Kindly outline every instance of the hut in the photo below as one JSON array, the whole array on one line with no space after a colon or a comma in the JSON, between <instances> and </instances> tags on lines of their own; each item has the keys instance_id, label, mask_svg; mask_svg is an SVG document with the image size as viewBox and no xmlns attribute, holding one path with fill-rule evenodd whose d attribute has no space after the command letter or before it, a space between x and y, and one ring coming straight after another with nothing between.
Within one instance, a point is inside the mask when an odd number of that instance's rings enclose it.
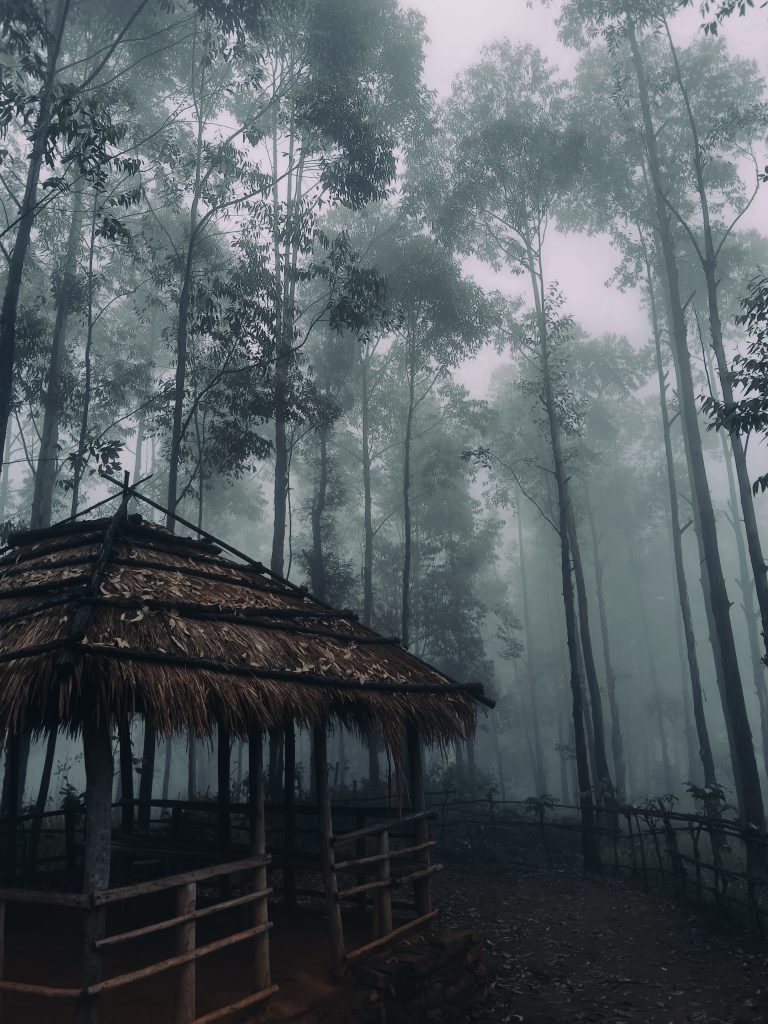
<instances>
[{"instance_id":1,"label":"hut","mask_svg":"<svg viewBox=\"0 0 768 1024\"><path fill-rule=\"evenodd\" d=\"M22 1019L71 1020L83 1024L124 1019L111 1010L131 990L161 977L172 990L172 1014L155 1017L138 1001L128 1019L174 1019L179 1024L212 1024L267 1003L276 992L271 957L273 891L280 879L281 906L295 908L292 927L301 930L304 912L297 899L320 897L326 939L312 942L335 976L406 934L429 927L437 912L431 903L432 845L424 794L423 744L448 744L473 732L478 701L489 704L478 685L460 685L409 653L396 641L364 628L349 611L335 610L203 530L184 537L130 512L134 500L164 510L125 480L114 513L13 534L0 561L0 732L6 747L6 813L4 819L4 887L0 892L0 994ZM393 807L344 807L346 827L329 797L326 734L334 724L366 734L376 729L399 771ZM141 719L148 741L186 735L209 741L217 748L218 794L215 801L156 799L147 768L135 795L132 726ZM85 777L84 801L45 811L57 732L81 740ZM210 958L235 955L247 955L238 971L239 997L201 1012L195 975ZM39 800L31 816L19 812L19 749L30 735L50 738ZM296 801L295 727L312 730L314 787L310 801ZM265 735L282 737L285 782L280 801L265 801L263 757ZM233 738L248 743L247 799L231 799L230 763ZM55 954L18 953L11 922L35 921L25 948L35 950L47 930L59 936ZM345 931L346 908L371 921L371 933ZM52 928L56 914L68 916L64 932ZM113 803L113 776L120 779L120 800ZM318 881L296 885L302 870ZM411 902L392 898L408 890Z\"/></svg>"}]
</instances>

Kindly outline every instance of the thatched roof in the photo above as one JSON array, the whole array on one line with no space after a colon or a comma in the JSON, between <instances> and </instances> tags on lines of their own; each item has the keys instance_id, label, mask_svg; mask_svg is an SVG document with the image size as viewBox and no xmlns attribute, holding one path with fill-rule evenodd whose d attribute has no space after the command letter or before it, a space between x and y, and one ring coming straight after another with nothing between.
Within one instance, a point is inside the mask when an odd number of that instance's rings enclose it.
<instances>
[{"instance_id":1,"label":"thatched roof","mask_svg":"<svg viewBox=\"0 0 768 1024\"><path fill-rule=\"evenodd\" d=\"M212 542L180 536L137 516L125 516L125 503L121 515L11 534L8 551L0 560L0 734L9 729L79 728L85 714L106 713L115 718L140 713L165 735L189 728L201 736L210 734L220 722L239 735L255 725L278 727L291 716L301 725L314 725L329 717L362 731L377 723L389 745L395 747L406 724L414 724L425 739L444 743L469 735L474 728L481 687L460 686L404 649L395 639L387 639L360 625L352 612L335 611L292 584L275 577L258 564L238 564Z\"/></svg>"}]
</instances>

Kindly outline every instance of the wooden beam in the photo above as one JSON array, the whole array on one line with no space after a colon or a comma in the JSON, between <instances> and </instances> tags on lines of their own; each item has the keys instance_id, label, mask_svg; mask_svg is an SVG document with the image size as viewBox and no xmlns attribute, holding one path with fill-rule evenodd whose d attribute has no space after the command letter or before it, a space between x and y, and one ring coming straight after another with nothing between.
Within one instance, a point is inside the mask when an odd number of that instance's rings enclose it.
<instances>
[{"instance_id":1,"label":"wooden beam","mask_svg":"<svg viewBox=\"0 0 768 1024\"><path fill-rule=\"evenodd\" d=\"M337 897L338 893L332 841L333 830L329 792L326 735L325 725L313 729L317 802L320 833L320 851L328 921L328 933L331 956L331 971L340 978L344 971L344 941L342 921Z\"/></svg>"},{"instance_id":2,"label":"wooden beam","mask_svg":"<svg viewBox=\"0 0 768 1024\"><path fill-rule=\"evenodd\" d=\"M241 871L252 870L269 863L269 857L264 855L251 857L201 868L186 872L95 893L91 897L91 905L100 906L121 902L138 896L149 895L175 888L193 881L197 882Z\"/></svg>"},{"instance_id":3,"label":"wooden beam","mask_svg":"<svg viewBox=\"0 0 768 1024\"><path fill-rule=\"evenodd\" d=\"M266 1000L280 990L276 984L250 995L234 1003L210 1012L195 1020L193 1024L212 1024Z\"/></svg>"},{"instance_id":4,"label":"wooden beam","mask_svg":"<svg viewBox=\"0 0 768 1024\"><path fill-rule=\"evenodd\" d=\"M350 952L346 956L347 962L355 962L395 943L406 936L425 927L438 916L439 912L436 908L430 912L394 929L386 935Z\"/></svg>"},{"instance_id":5,"label":"wooden beam","mask_svg":"<svg viewBox=\"0 0 768 1024\"><path fill-rule=\"evenodd\" d=\"M176 895L176 916L183 919L177 927L176 942L176 953L181 956L194 952L196 944L196 919L190 916L196 909L197 888L196 883L192 882L178 888ZM176 978L176 1003L175 1024L193 1024L196 1013L196 964L194 959L190 959L181 965Z\"/></svg>"}]
</instances>

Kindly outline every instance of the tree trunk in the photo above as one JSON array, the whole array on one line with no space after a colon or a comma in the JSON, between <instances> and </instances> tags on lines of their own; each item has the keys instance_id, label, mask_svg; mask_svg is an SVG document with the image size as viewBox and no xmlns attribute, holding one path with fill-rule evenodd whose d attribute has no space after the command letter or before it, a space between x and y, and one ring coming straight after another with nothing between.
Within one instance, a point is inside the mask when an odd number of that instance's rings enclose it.
<instances>
[{"instance_id":1,"label":"tree trunk","mask_svg":"<svg viewBox=\"0 0 768 1024\"><path fill-rule=\"evenodd\" d=\"M733 738L731 752L738 803L742 819L765 831L765 819L760 783L739 669L730 616L730 604L721 563L715 516L708 484L698 424L698 417L684 314L680 293L675 244L670 225L645 71L632 20L627 17L627 32L636 74L644 127L645 142L655 201L657 225L666 274L681 417L688 458L693 503L697 511L698 525L705 554L705 578L708 586L717 641L715 655L721 661L724 686L721 696L724 714Z\"/></svg>"},{"instance_id":2,"label":"tree trunk","mask_svg":"<svg viewBox=\"0 0 768 1024\"><path fill-rule=\"evenodd\" d=\"M704 708L704 702L683 553L678 494L671 437L670 417L666 399L667 384L662 360L661 335L650 263L646 254L646 279L651 311L651 320L654 339L668 486L670 503L671 529L675 575L686 650L693 706L693 713L699 748L699 755L703 769L705 786L713 786L717 784L714 762Z\"/></svg>"},{"instance_id":3,"label":"tree trunk","mask_svg":"<svg viewBox=\"0 0 768 1024\"><path fill-rule=\"evenodd\" d=\"M73 190L71 217L62 277L58 291L50 357L44 403L43 421L34 484L30 524L33 529L50 526L54 494L58 472L58 457L59 422L63 403L63 384L62 377L65 357L69 314L76 291L77 258L81 242L81 234L84 208L82 185Z\"/></svg>"},{"instance_id":4,"label":"tree trunk","mask_svg":"<svg viewBox=\"0 0 768 1024\"><path fill-rule=\"evenodd\" d=\"M599 544L593 512L589 496L585 493L585 504L592 542L595 571L595 582L600 622L604 661L606 672L606 681L611 717L611 744L613 757L617 791L620 797L626 798L626 783L622 733L616 689L616 678L611 656L609 634L603 582L604 565L600 556Z\"/></svg>"},{"instance_id":5,"label":"tree trunk","mask_svg":"<svg viewBox=\"0 0 768 1024\"><path fill-rule=\"evenodd\" d=\"M522 519L521 513L523 496L519 495L518 504L517 525L524 629L525 633L526 675L529 691L531 724L534 756L533 760L534 770L534 779L537 796L548 793L548 784L542 746L538 705L537 680L534 676L531 652L532 636L529 601L523 540Z\"/></svg>"},{"instance_id":6,"label":"tree trunk","mask_svg":"<svg viewBox=\"0 0 768 1024\"><path fill-rule=\"evenodd\" d=\"M3 453L3 465L0 469L0 524L5 521L7 507L10 495L10 472L8 471L11 457L11 431L7 428Z\"/></svg>"},{"instance_id":7,"label":"tree trunk","mask_svg":"<svg viewBox=\"0 0 768 1024\"><path fill-rule=\"evenodd\" d=\"M589 692L593 730L596 782L609 800L614 790L606 751L604 721L602 702L591 640L591 633L588 615L588 601L574 514L572 505L568 496L567 515L570 547L578 601L578 618L585 679Z\"/></svg>"},{"instance_id":8,"label":"tree trunk","mask_svg":"<svg viewBox=\"0 0 768 1024\"><path fill-rule=\"evenodd\" d=\"M139 787L139 798L140 804L138 812L138 820L141 827L147 830L150 826L151 816L151 810L150 801L152 800L155 764L156 734L155 725L145 719L142 755L142 763Z\"/></svg>"},{"instance_id":9,"label":"tree trunk","mask_svg":"<svg viewBox=\"0 0 768 1024\"><path fill-rule=\"evenodd\" d=\"M412 529L410 499L411 479L411 452L413 421L415 405L415 355L413 351L414 341L409 337L408 344L408 405L404 443L403 486L403 521L404 537L401 624L401 642L407 648L410 641L412 551Z\"/></svg>"},{"instance_id":10,"label":"tree trunk","mask_svg":"<svg viewBox=\"0 0 768 1024\"><path fill-rule=\"evenodd\" d=\"M0 315L0 451L4 450L6 435L12 404L18 306L23 276L35 214L39 181L53 109L54 89L57 62L60 52L70 4L69 0L58 0L52 32L48 38L45 73L39 97L39 112L32 139L24 193L19 211L17 231L8 263L6 285ZM0 473L7 470L0 466Z\"/></svg>"},{"instance_id":11,"label":"tree trunk","mask_svg":"<svg viewBox=\"0 0 768 1024\"><path fill-rule=\"evenodd\" d=\"M94 324L93 309L94 285L94 262L97 219L99 208L99 199L98 194L94 198L92 211L88 254L86 343L84 354L84 375L83 406L74 468L70 516L74 517L77 513L79 503L80 487L85 468L91 397L92 393L92 360L91 360Z\"/></svg>"},{"instance_id":12,"label":"tree trunk","mask_svg":"<svg viewBox=\"0 0 768 1024\"><path fill-rule=\"evenodd\" d=\"M326 572L324 558L322 530L327 501L328 475L328 453L327 448L328 426L322 426L319 430L319 457L318 478L311 511L312 551L310 567L311 585L312 595L322 601L326 600Z\"/></svg>"},{"instance_id":13,"label":"tree trunk","mask_svg":"<svg viewBox=\"0 0 768 1024\"><path fill-rule=\"evenodd\" d=\"M367 353L361 355L361 406L362 428L362 470L364 497L364 543L363 566L363 598L362 621L363 625L371 627L373 611L373 545L374 537L372 521L371 463L370 440L370 397L368 389L368 361L369 357Z\"/></svg>"}]
</instances>

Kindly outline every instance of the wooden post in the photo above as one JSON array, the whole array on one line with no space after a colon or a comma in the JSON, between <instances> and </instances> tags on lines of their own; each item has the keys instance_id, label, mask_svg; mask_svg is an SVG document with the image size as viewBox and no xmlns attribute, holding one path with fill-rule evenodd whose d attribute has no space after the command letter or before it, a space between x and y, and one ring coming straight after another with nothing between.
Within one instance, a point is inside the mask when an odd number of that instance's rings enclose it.
<instances>
[{"instance_id":1,"label":"wooden post","mask_svg":"<svg viewBox=\"0 0 768 1024\"><path fill-rule=\"evenodd\" d=\"M382 937L390 933L393 927L392 916L392 908L391 889L389 885L377 891L377 910L375 922L375 931L374 938ZM385 829L378 837L377 854L382 857L378 869L378 880L389 883L391 872L389 834Z\"/></svg>"},{"instance_id":2,"label":"wooden post","mask_svg":"<svg viewBox=\"0 0 768 1024\"><path fill-rule=\"evenodd\" d=\"M218 801L218 838L221 848L226 849L231 845L230 794L231 741L229 729L219 722L218 728L217 751L217 779Z\"/></svg>"},{"instance_id":3,"label":"wooden post","mask_svg":"<svg viewBox=\"0 0 768 1024\"><path fill-rule=\"evenodd\" d=\"M424 777L424 756L420 737L414 726L409 725L406 732L411 810L416 813L424 811L426 807ZM430 875L414 882L415 901L417 917L432 912ZM422 845L429 840L429 821L425 818L415 824L414 835L415 845ZM429 867L429 849L425 847L422 859L425 867Z\"/></svg>"},{"instance_id":4,"label":"wooden post","mask_svg":"<svg viewBox=\"0 0 768 1024\"><path fill-rule=\"evenodd\" d=\"M121 817L121 827L124 834L129 835L133 832L134 814L133 756L130 720L126 717L122 717L118 724L120 771L122 808Z\"/></svg>"},{"instance_id":5,"label":"wooden post","mask_svg":"<svg viewBox=\"0 0 768 1024\"><path fill-rule=\"evenodd\" d=\"M315 757L315 777L320 835L320 849L328 922L328 934L331 953L331 970L338 978L343 974L345 956L343 930L338 898L337 881L334 863L333 837L331 807L329 794L326 737L325 725L313 729Z\"/></svg>"},{"instance_id":6,"label":"wooden post","mask_svg":"<svg viewBox=\"0 0 768 1024\"><path fill-rule=\"evenodd\" d=\"M17 838L19 803L18 791L19 787L19 762L20 742L18 733L10 732L7 739L6 770L8 776L7 785L8 798L7 803L5 864L5 879L7 884L12 885L15 876L17 852Z\"/></svg>"},{"instance_id":7,"label":"wooden post","mask_svg":"<svg viewBox=\"0 0 768 1024\"><path fill-rule=\"evenodd\" d=\"M83 892L89 895L109 887L111 847L111 801L113 770L111 738L107 719L96 720L92 711L83 723L83 744L86 779L86 826L83 879ZM90 909L85 916L81 980L83 991L101 979L101 954L95 944L105 933L105 907ZM77 1001L76 1024L97 1024L98 1011L97 996L85 994Z\"/></svg>"},{"instance_id":8,"label":"wooden post","mask_svg":"<svg viewBox=\"0 0 768 1024\"><path fill-rule=\"evenodd\" d=\"M195 1019L196 993L196 964L194 959L179 967L176 982L176 1009L175 1024L193 1024ZM194 951L196 944L196 923L194 919L177 925L176 948L177 954L185 954ZM196 883L192 882L182 886L176 892L176 915L180 916L196 911Z\"/></svg>"},{"instance_id":9,"label":"wooden post","mask_svg":"<svg viewBox=\"0 0 768 1024\"><path fill-rule=\"evenodd\" d=\"M249 736L248 761L249 783L249 851L251 856L266 856L266 834L264 805L265 795L263 764L263 734L261 729L253 729ZM253 957L254 975L254 987L257 991L270 987L271 981L269 931L254 937ZM268 920L268 903L266 897L255 901L252 905L251 923L254 927L266 924ZM253 891L261 891L267 887L267 868L265 864L255 869L252 876Z\"/></svg>"},{"instance_id":10,"label":"wooden post","mask_svg":"<svg viewBox=\"0 0 768 1024\"><path fill-rule=\"evenodd\" d=\"M296 896L295 859L296 837L296 815L295 806L296 784L295 727L292 718L285 726L284 735L284 824L285 828L284 839L284 902L287 907L295 906Z\"/></svg>"},{"instance_id":11,"label":"wooden post","mask_svg":"<svg viewBox=\"0 0 768 1024\"><path fill-rule=\"evenodd\" d=\"M5 946L5 933L6 911L6 905L5 901L0 901L0 980L3 980L4 976ZM0 992L0 1020L3 1020L2 1007L2 992Z\"/></svg>"}]
</instances>

